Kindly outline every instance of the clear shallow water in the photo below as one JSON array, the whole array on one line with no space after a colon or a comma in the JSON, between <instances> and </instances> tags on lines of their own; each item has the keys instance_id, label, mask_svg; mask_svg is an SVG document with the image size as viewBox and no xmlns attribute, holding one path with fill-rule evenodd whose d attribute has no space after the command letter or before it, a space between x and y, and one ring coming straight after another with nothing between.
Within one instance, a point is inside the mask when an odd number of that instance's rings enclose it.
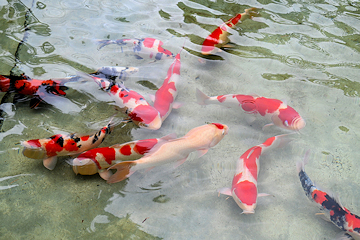
<instances>
[{"instance_id":1,"label":"clear shallow water","mask_svg":"<svg viewBox=\"0 0 360 240\"><path fill-rule=\"evenodd\" d=\"M132 140L163 136L175 132L181 137L193 128L209 122L220 122L228 125L231 131L218 145L198 160L193 154L188 161L176 169L171 164L136 173L123 182L109 185L98 176L76 176L63 157L52 172L44 168L42 162L24 157L19 142L24 140L48 137L57 133L76 132L88 134L97 130L109 121L115 111L106 95L87 82L73 83L67 93L68 102L53 107L45 104L32 111L27 101L14 105L10 103L0 106L6 113L0 137L0 238L7 239L55 237L61 239L112 237L127 239L131 238L202 239L207 236L216 239L240 238L245 239L330 239L340 231L336 227L315 215L319 210L305 197L296 173L295 163L302 159L307 148L312 150L311 160L306 169L308 174L318 185L339 195L344 205L355 213L360 214L358 165L359 93L360 3L356 1L297 2L293 1L234 1L230 2L194 1L66 1L36 2L32 8L33 15L27 18L31 24L25 42L17 51L18 43L23 39L26 8L32 6L32 1L0 1L1 24L0 43L1 74L9 74L15 63L15 52L19 61L17 68L31 77L42 79L67 77L80 71L91 72L99 67L111 65L139 67L141 71L126 81L125 85L145 95L155 93L153 86L161 86L172 60L159 61L153 64L149 59L139 60L112 45L97 51L96 39L107 39L153 37L162 40L165 48L177 53L185 43L185 51L181 55L181 86L177 100L185 104L181 109L174 110L158 132L139 129L130 124L117 126L101 146L107 146ZM253 94L284 100L306 118L307 125L287 147L273 150L262 156L258 190L274 196L259 199L255 215L240 215L241 211L232 199L217 194L216 189L231 185L236 160L246 150L270 137L285 132L276 127L262 128L268 122L258 117L254 121L246 114L217 106L200 106L194 103L196 87L209 95L234 93ZM259 16L238 25L231 33L232 49L219 53L218 57L203 64L199 62L201 44L208 34L224 21L250 7L261 8Z\"/></svg>"}]
</instances>

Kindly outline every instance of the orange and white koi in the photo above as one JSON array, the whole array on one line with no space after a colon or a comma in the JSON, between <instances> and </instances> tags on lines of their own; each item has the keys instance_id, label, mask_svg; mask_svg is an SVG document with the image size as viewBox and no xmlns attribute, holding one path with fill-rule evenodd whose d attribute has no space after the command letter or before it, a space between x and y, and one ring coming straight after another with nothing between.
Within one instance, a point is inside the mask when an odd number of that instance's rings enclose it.
<instances>
[{"instance_id":1,"label":"orange and white koi","mask_svg":"<svg viewBox=\"0 0 360 240\"><path fill-rule=\"evenodd\" d=\"M124 113L128 115L132 122L133 122L140 127L155 130L159 129L162 125L162 121L159 112L147 102L143 96L136 92L128 89L122 84L111 81L111 82L105 79L89 75L95 82L113 98L120 110Z\"/></svg>"},{"instance_id":2,"label":"orange and white koi","mask_svg":"<svg viewBox=\"0 0 360 240\"><path fill-rule=\"evenodd\" d=\"M257 201L257 197L262 196L266 196L269 194L262 193L258 194L257 184L257 180L260 167L259 163L259 159L262 154L269 149L283 145L287 135L279 135L267 139L264 143L253 147L249 149L241 156L237 162L236 168L236 172L233 179L231 188L224 188L218 189L218 192L222 194L232 196L235 201L238 205L244 211L241 213L247 214L251 214L255 212Z\"/></svg>"},{"instance_id":3,"label":"orange and white koi","mask_svg":"<svg viewBox=\"0 0 360 240\"><path fill-rule=\"evenodd\" d=\"M114 126L111 122L92 135L88 135L82 136L75 133L69 134L59 134L43 139L34 139L26 141L20 142L24 146L23 155L29 158L36 159L43 159L44 166L50 170L53 170L56 164L57 160L57 156L65 156L78 154L90 149L95 148L100 145L108 134L110 134Z\"/></svg>"},{"instance_id":4,"label":"orange and white koi","mask_svg":"<svg viewBox=\"0 0 360 240\"><path fill-rule=\"evenodd\" d=\"M152 150L143 157L135 161L127 161L116 164L109 168L108 171L111 169L117 169L116 173L109 178L107 182L110 183L115 183L123 180L131 175L137 170L150 168L172 162L177 162L177 165L184 163L191 152L198 151L199 153L199 157L206 153L209 149L219 143L228 132L228 126L216 123L209 124L197 127L191 130L183 137L163 142L154 146Z\"/></svg>"},{"instance_id":5,"label":"orange and white koi","mask_svg":"<svg viewBox=\"0 0 360 240\"><path fill-rule=\"evenodd\" d=\"M228 37L229 33L229 29L234 28L234 26L241 20L239 19L244 20L245 15L246 16L251 18L252 16L252 12L256 10L256 8L251 8L249 9L245 9L245 13L238 14L234 17L225 22L218 27L204 40L201 51L203 55L207 55L215 53L220 50L219 49L219 48L224 47L229 41Z\"/></svg>"},{"instance_id":6,"label":"orange and white koi","mask_svg":"<svg viewBox=\"0 0 360 240\"><path fill-rule=\"evenodd\" d=\"M301 117L297 111L280 100L256 96L236 94L221 95L217 96L210 97L201 92L198 88L196 94L198 103L199 105L217 104L228 107L238 108L240 106L245 112L255 114L259 114L271 120L275 125L285 129L292 130L300 130L306 125L305 120Z\"/></svg>"},{"instance_id":7,"label":"orange and white koi","mask_svg":"<svg viewBox=\"0 0 360 240\"><path fill-rule=\"evenodd\" d=\"M92 175L98 173L103 179L108 180L111 175L112 175L111 171L106 171L106 169L113 165L123 161L133 160L141 158L144 154L148 152L157 144L162 141L165 141L176 138L176 134L171 134L161 138L146 139L128 142L123 144L117 144L110 147L96 148L86 151L82 153L76 158L68 163L73 166L73 170L76 174L87 175Z\"/></svg>"},{"instance_id":8,"label":"orange and white koi","mask_svg":"<svg viewBox=\"0 0 360 240\"><path fill-rule=\"evenodd\" d=\"M326 218L328 219L335 225L342 230L347 232L345 234L348 238L346 239L360 239L360 216L356 215L352 213L340 203L339 199L328 193L319 189L311 180L305 171L304 167L308 160L308 156L309 152L307 152L304 162L297 162L297 169L301 184L304 191L306 195L309 199L317 204L323 212Z\"/></svg>"},{"instance_id":9,"label":"orange and white koi","mask_svg":"<svg viewBox=\"0 0 360 240\"><path fill-rule=\"evenodd\" d=\"M133 52L134 52L136 57L142 59L143 57L141 56L148 57L151 59L153 58L156 60L169 59L173 59L175 55L168 50L167 50L162 47L163 43L162 41L152 38L143 38L141 39L127 39L107 40L103 40L99 41L100 47L99 45L99 49L100 49L107 45L112 44L116 44L121 46L121 50L123 53L123 46L132 47Z\"/></svg>"},{"instance_id":10,"label":"orange and white koi","mask_svg":"<svg viewBox=\"0 0 360 240\"><path fill-rule=\"evenodd\" d=\"M158 89L155 95L154 102L154 107L158 110L163 122L167 118L173 108L178 108L181 104L174 102L178 92L177 89L177 84L180 79L180 70L181 66L180 57L180 53L178 53L175 58L174 62L173 62L168 70L167 75L164 81L162 86Z\"/></svg>"}]
</instances>

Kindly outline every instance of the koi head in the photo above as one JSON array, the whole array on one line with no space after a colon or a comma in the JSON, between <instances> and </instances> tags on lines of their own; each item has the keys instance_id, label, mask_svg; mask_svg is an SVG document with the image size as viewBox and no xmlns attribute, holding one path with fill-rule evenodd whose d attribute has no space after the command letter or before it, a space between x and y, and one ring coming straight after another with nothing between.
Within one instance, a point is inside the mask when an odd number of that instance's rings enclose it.
<instances>
[{"instance_id":1,"label":"koi head","mask_svg":"<svg viewBox=\"0 0 360 240\"><path fill-rule=\"evenodd\" d=\"M211 123L210 125L214 127L215 129L215 131L212 142L211 141L210 147L212 147L219 143L228 132L229 129L227 125L218 123Z\"/></svg>"},{"instance_id":2,"label":"koi head","mask_svg":"<svg viewBox=\"0 0 360 240\"><path fill-rule=\"evenodd\" d=\"M156 130L160 128L162 124L162 122L160 114L156 109L148 105L139 105L130 113L128 113L129 116L135 124L136 124L140 127L149 129L154 130Z\"/></svg>"},{"instance_id":3,"label":"koi head","mask_svg":"<svg viewBox=\"0 0 360 240\"><path fill-rule=\"evenodd\" d=\"M237 204L243 211L242 213L247 214L253 214L255 211L257 200L257 187L254 183L247 180L243 181L242 181L235 183L233 181L232 195L234 199Z\"/></svg>"},{"instance_id":4,"label":"koi head","mask_svg":"<svg viewBox=\"0 0 360 240\"><path fill-rule=\"evenodd\" d=\"M272 122L273 120L274 124L280 127L290 130L295 130L297 131L305 127L306 123L304 119L292 108L288 106L286 108L282 109L279 110L279 114L276 116L275 114L272 118Z\"/></svg>"},{"instance_id":5,"label":"koi head","mask_svg":"<svg viewBox=\"0 0 360 240\"><path fill-rule=\"evenodd\" d=\"M94 162L89 158L76 158L71 161L68 162L69 164L73 166L73 170L75 174L88 175L92 175L97 173L98 172L98 168Z\"/></svg>"},{"instance_id":6,"label":"koi head","mask_svg":"<svg viewBox=\"0 0 360 240\"><path fill-rule=\"evenodd\" d=\"M39 141L39 139L35 139L37 140L33 140L25 141L21 142L21 145L24 146L23 155L29 158L36 159L44 159L47 157L47 153L45 149L42 146Z\"/></svg>"},{"instance_id":7,"label":"koi head","mask_svg":"<svg viewBox=\"0 0 360 240\"><path fill-rule=\"evenodd\" d=\"M0 75L0 92L7 92L9 90L10 86L10 78L6 77L7 76Z\"/></svg>"}]
</instances>

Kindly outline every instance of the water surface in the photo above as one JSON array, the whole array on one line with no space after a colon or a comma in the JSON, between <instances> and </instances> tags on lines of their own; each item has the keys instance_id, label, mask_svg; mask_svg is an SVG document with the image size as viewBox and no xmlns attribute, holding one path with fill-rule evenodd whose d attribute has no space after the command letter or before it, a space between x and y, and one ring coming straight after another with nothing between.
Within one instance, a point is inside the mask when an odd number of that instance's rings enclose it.
<instances>
[{"instance_id":1,"label":"water surface","mask_svg":"<svg viewBox=\"0 0 360 240\"><path fill-rule=\"evenodd\" d=\"M140 38L150 37L162 40L165 48L177 53L184 46L181 56L181 85L177 100L185 104L180 109L174 110L158 132L140 129L131 124L119 124L101 146L107 146L132 140L163 136L173 132L182 137L191 129L209 122L218 122L229 125L231 131L219 144L198 160L193 154L186 163L177 168L170 164L147 171L137 172L123 182L109 185L98 176L76 176L63 157L52 172L44 168L42 162L24 157L19 142L36 138L45 138L58 133L75 132L88 134L96 131L109 121L115 111L108 96L97 89L97 85L87 82L72 83L67 93L67 101L54 106L42 104L36 109L30 109L28 101L12 104L10 99L1 105L5 117L0 136L0 239L44 239L50 236L56 239L94 238L107 237L121 239L163 238L168 239L202 239L209 236L214 239L330 239L340 231L335 226L315 215L319 211L305 196L296 173L296 162L302 159L307 149L311 149L311 159L306 168L309 175L318 185L339 195L343 205L360 215L358 163L359 102L360 48L360 5L358 1L216 1L50 1L9 1L0 1L0 74L23 72L33 78L43 79L67 77L82 72L90 73L102 66L132 66L141 68L139 72L126 80L125 85L148 97L162 84L172 60L154 62L148 59L138 60L130 52L122 53L116 45L98 50L96 39ZM269 193L273 196L260 198L254 215L241 215L241 210L232 199L217 194L216 189L231 186L236 160L249 148L285 131L275 127L261 128L269 122L259 117L254 119L247 114L213 105L204 107L196 104L195 91L197 87L208 95L236 94L251 94L284 100L306 119L307 125L287 147L270 151L261 157L261 168L258 181L259 192ZM251 20L246 20L231 31L230 39L234 47L204 59L200 53L202 42L219 24L250 7L259 7L259 15ZM124 115L118 114L116 118L119 122Z\"/></svg>"}]
</instances>

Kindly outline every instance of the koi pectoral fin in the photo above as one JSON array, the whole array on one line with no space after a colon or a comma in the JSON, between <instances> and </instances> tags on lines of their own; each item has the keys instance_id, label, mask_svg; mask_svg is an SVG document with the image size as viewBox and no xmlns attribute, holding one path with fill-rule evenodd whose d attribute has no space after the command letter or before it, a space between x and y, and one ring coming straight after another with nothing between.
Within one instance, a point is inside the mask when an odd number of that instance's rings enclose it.
<instances>
[{"instance_id":1,"label":"koi pectoral fin","mask_svg":"<svg viewBox=\"0 0 360 240\"><path fill-rule=\"evenodd\" d=\"M131 171L131 168L137 164L135 161L124 161L126 162L121 162L112 166L113 167L108 168L107 171L110 171L110 169L115 169L117 170L116 173L109 177L109 178L107 181L108 184L119 182L127 178L135 172L136 171Z\"/></svg>"},{"instance_id":2,"label":"koi pectoral fin","mask_svg":"<svg viewBox=\"0 0 360 240\"><path fill-rule=\"evenodd\" d=\"M231 189L229 188L221 188L217 190L219 194L224 194L225 195L232 196Z\"/></svg>"},{"instance_id":3,"label":"koi pectoral fin","mask_svg":"<svg viewBox=\"0 0 360 240\"><path fill-rule=\"evenodd\" d=\"M101 170L97 173L99 173L100 177L107 181L108 179L109 181L110 177L114 174L110 171L105 170Z\"/></svg>"},{"instance_id":4,"label":"koi pectoral fin","mask_svg":"<svg viewBox=\"0 0 360 240\"><path fill-rule=\"evenodd\" d=\"M55 156L53 157L51 157L43 160L43 164L47 169L52 170L55 168L57 161L57 157Z\"/></svg>"}]
</instances>

